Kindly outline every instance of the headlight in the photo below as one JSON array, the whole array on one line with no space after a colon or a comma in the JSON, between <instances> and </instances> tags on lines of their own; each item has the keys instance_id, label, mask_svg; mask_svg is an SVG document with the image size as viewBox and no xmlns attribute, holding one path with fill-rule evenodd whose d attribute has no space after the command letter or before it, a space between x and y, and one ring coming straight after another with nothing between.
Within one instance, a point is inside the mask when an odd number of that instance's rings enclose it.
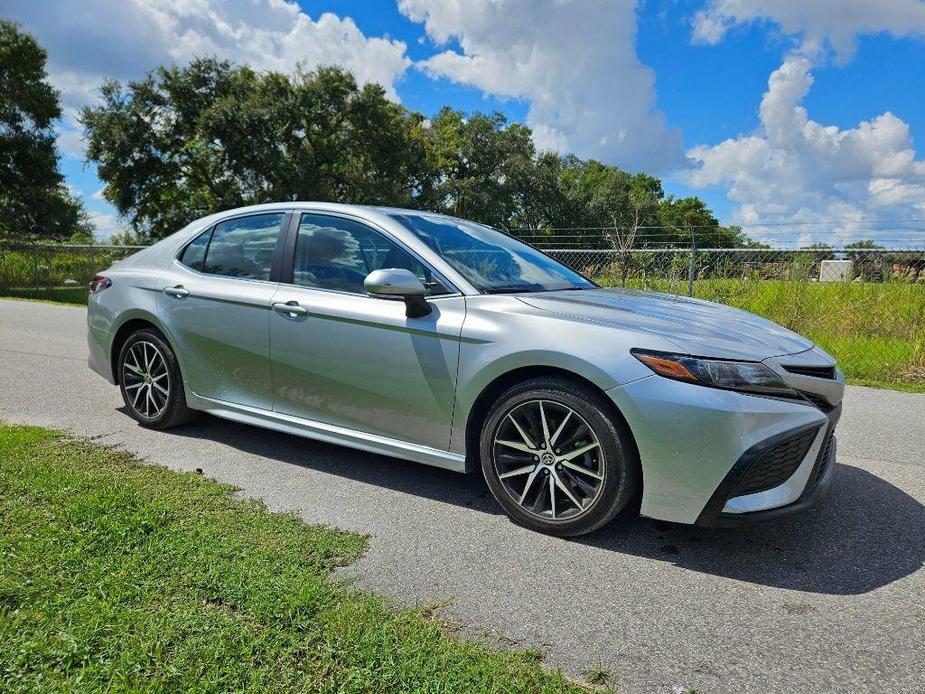
<instances>
[{"instance_id":1,"label":"headlight","mask_svg":"<svg viewBox=\"0 0 925 694\"><path fill-rule=\"evenodd\" d=\"M716 388L787 397L800 397L776 373L762 363L701 358L683 355L634 349L631 353L657 374L667 378Z\"/></svg>"}]
</instances>

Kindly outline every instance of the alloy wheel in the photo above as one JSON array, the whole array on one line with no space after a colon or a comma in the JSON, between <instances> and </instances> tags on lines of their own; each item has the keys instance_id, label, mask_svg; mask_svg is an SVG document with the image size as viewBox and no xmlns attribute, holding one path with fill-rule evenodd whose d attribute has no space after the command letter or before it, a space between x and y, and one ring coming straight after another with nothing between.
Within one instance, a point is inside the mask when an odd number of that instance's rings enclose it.
<instances>
[{"instance_id":1,"label":"alloy wheel","mask_svg":"<svg viewBox=\"0 0 925 694\"><path fill-rule=\"evenodd\" d=\"M507 493L526 512L545 521L561 521L572 520L589 509L601 493L605 476L604 453L596 433L579 413L562 403L542 398L519 403L506 414L498 425L493 441L493 465L498 478Z\"/></svg>"},{"instance_id":2,"label":"alloy wheel","mask_svg":"<svg viewBox=\"0 0 925 694\"><path fill-rule=\"evenodd\" d=\"M157 346L151 342L141 340L132 344L127 351L122 366L122 377L128 402L137 413L148 419L155 419L163 413L168 404L171 384L166 362L163 355Z\"/></svg>"}]
</instances>

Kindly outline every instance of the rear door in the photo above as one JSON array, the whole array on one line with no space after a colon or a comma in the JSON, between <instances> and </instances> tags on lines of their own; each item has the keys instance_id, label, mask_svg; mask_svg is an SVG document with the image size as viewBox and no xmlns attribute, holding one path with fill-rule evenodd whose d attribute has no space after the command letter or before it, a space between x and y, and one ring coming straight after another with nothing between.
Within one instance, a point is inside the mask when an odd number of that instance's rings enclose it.
<instances>
[{"instance_id":1,"label":"rear door","mask_svg":"<svg viewBox=\"0 0 925 694\"><path fill-rule=\"evenodd\" d=\"M165 285L159 298L159 314L173 341L188 388L200 397L272 410L272 388L270 380L268 324L270 302L278 286L276 274L281 259L280 234L289 216L287 212L268 212L246 215L222 221L198 236L183 249L174 264L172 277Z\"/></svg>"},{"instance_id":2,"label":"rear door","mask_svg":"<svg viewBox=\"0 0 925 694\"><path fill-rule=\"evenodd\" d=\"M270 339L275 411L286 414L445 450L449 447L461 328L465 312L464 299L441 278L389 236L359 220L333 214L305 213L294 224L293 267L284 271L270 317ZM366 274L380 268L403 268L413 271L429 288L432 313L420 318L407 318L404 302L370 297L362 288ZM286 305L297 309L293 314L286 310Z\"/></svg>"}]
</instances>

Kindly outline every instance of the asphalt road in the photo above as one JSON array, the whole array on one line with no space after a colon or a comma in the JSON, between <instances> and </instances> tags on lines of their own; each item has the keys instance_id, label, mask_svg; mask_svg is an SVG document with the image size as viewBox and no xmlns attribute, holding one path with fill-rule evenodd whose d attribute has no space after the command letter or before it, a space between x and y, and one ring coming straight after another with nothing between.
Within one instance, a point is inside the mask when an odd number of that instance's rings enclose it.
<instances>
[{"instance_id":1,"label":"asphalt road","mask_svg":"<svg viewBox=\"0 0 925 694\"><path fill-rule=\"evenodd\" d=\"M371 537L369 554L346 571L359 585L389 595L402 605L448 598L439 616L459 623L474 637L543 650L545 662L575 675L603 666L621 692L671 692L673 687L692 687L701 692L925 692L925 395L849 387L839 434L839 464L832 491L824 505L801 516L745 529L704 530L637 519L576 541L554 539L519 528L503 516L480 479L204 417L192 425L165 433L142 429L123 412L119 392L85 367L84 309L2 300L0 304L0 419L63 428L133 451L152 462L186 470L195 468L265 500L271 509L294 511L307 521L366 533Z\"/></svg>"}]
</instances>

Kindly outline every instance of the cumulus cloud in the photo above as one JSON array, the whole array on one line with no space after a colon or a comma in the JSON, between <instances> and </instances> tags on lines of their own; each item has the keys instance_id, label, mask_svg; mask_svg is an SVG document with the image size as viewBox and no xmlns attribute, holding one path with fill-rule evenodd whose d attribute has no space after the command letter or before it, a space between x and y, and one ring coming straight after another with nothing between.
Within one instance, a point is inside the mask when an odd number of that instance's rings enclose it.
<instances>
[{"instance_id":1,"label":"cumulus cloud","mask_svg":"<svg viewBox=\"0 0 925 694\"><path fill-rule=\"evenodd\" d=\"M117 234L123 233L127 230L127 226L120 221L116 215L95 210L91 210L87 213L91 223L94 227L94 238L98 241L107 241Z\"/></svg>"},{"instance_id":2,"label":"cumulus cloud","mask_svg":"<svg viewBox=\"0 0 925 694\"><path fill-rule=\"evenodd\" d=\"M442 47L454 40L461 49L448 48L417 65L429 74L476 87L495 96L523 99L529 103L528 124L533 128L535 141L541 149L570 150L582 156L590 156L634 170L667 171L683 162L680 133L667 125L664 115L655 109L655 79L653 71L640 62L635 51L636 17L634 0L399 0L399 10L414 22L422 23L431 40Z\"/></svg>"},{"instance_id":3,"label":"cumulus cloud","mask_svg":"<svg viewBox=\"0 0 925 694\"><path fill-rule=\"evenodd\" d=\"M302 11L296 3L283 0L62 0L4 0L3 15L20 23L49 51L49 77L62 96L63 116L58 126L58 147L66 156L78 159L85 157L82 130L77 120L80 107L96 100L98 87L107 76L122 80L136 79L161 64L182 64L197 56L215 56L263 70L291 72L298 66L308 70L320 65L340 65L350 70L361 83L380 83L393 100L399 100L394 85L411 64L402 41L363 35L352 19L326 13L314 19ZM106 238L123 229L113 215L91 211L91 221L98 227L98 238Z\"/></svg>"},{"instance_id":4,"label":"cumulus cloud","mask_svg":"<svg viewBox=\"0 0 925 694\"><path fill-rule=\"evenodd\" d=\"M296 3L283 0L83 0L78 3L67 0L6 0L3 12L36 36L49 53L49 73L52 82L61 93L64 114L59 127L59 148L68 156L82 159L84 150L76 115L80 107L93 101L104 78L112 77L123 80L139 78L158 64L182 64L197 56L215 56L264 70L290 72L298 65L308 69L324 64L337 64L350 70L361 83L375 82L383 85L391 98L398 100L394 85L410 65L404 42L364 35L352 20L326 13L315 19L302 12Z\"/></svg>"},{"instance_id":5,"label":"cumulus cloud","mask_svg":"<svg viewBox=\"0 0 925 694\"><path fill-rule=\"evenodd\" d=\"M696 146L687 153L696 166L686 177L693 186L728 185L728 197L740 204L734 213L735 221L746 225L773 222L826 222L815 235L806 233L801 241L826 240L837 242L870 235L869 221L925 218L925 162L917 158L907 123L889 111L847 130L812 120L801 103L813 84L811 56L794 50L772 74L759 109L760 125L755 132L711 146ZM909 232L895 229L890 237L904 238Z\"/></svg>"},{"instance_id":6,"label":"cumulus cloud","mask_svg":"<svg viewBox=\"0 0 925 694\"><path fill-rule=\"evenodd\" d=\"M382 84L393 98L397 98L393 85L410 64L403 41L364 36L351 18L341 18L326 12L316 20L301 11L296 3L283 0L85 0L77 4L68 0L7 0L5 13L24 24L48 49L53 80L68 101L87 101L104 76L135 79L159 64L184 63L197 56L212 55L262 69L290 72L298 63L308 68L323 64L338 64L352 71L361 83L376 82Z\"/></svg>"},{"instance_id":7,"label":"cumulus cloud","mask_svg":"<svg viewBox=\"0 0 925 694\"><path fill-rule=\"evenodd\" d=\"M803 35L806 39L826 41L833 47L842 59L847 59L854 51L856 35L888 32L896 36L925 36L925 3L920 0L710 0L704 8L695 14L693 22L693 37L696 42L717 44L733 26L755 22L770 22L776 24L786 35Z\"/></svg>"}]
</instances>

